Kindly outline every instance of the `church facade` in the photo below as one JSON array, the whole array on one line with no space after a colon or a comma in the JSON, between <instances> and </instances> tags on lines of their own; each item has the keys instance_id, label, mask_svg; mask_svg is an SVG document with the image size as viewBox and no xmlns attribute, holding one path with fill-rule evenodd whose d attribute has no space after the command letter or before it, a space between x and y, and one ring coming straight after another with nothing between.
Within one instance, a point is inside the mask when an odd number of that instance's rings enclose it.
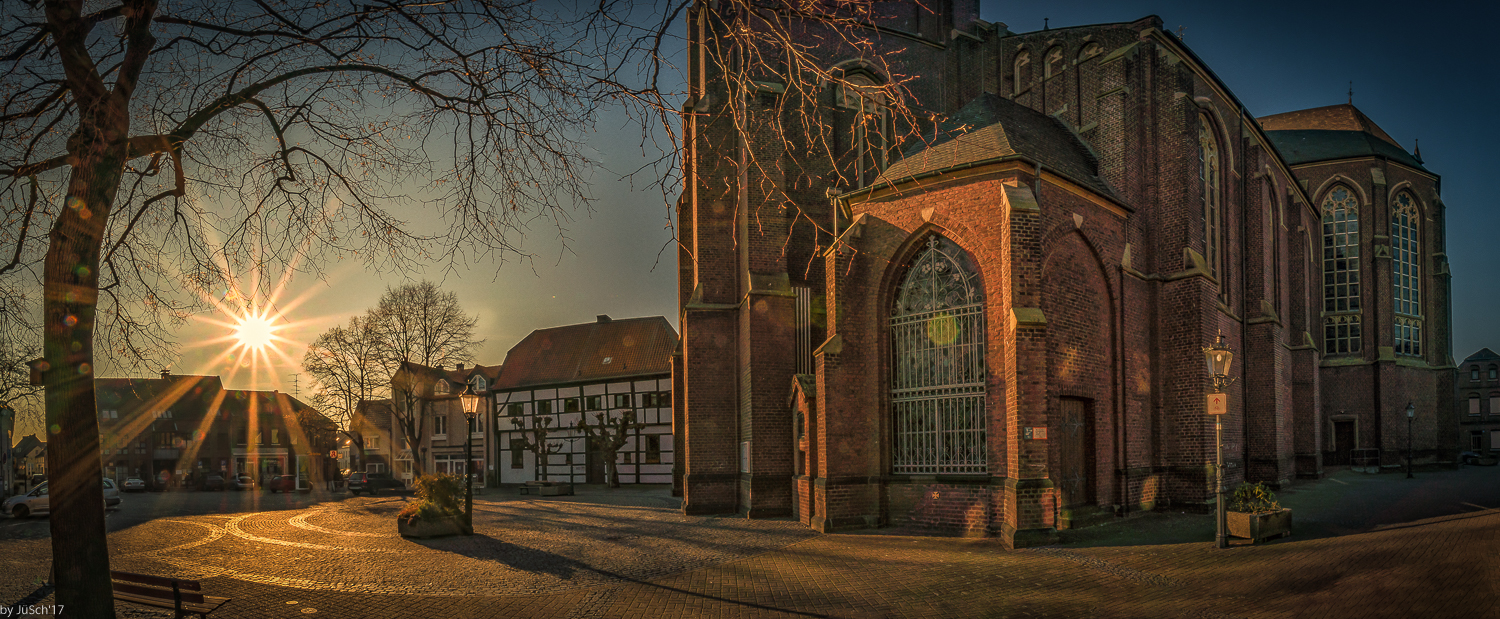
<instances>
[{"instance_id":1,"label":"church facade","mask_svg":"<svg viewBox=\"0 0 1500 619\"><path fill-rule=\"evenodd\" d=\"M1059 530L1158 507L1208 509L1214 498L1215 424L1204 408L1210 384L1202 350L1221 334L1236 354L1223 433L1227 484L1261 480L1279 486L1319 476L1334 463L1392 467L1405 460L1409 426L1418 461L1451 459L1456 449L1447 268L1439 178L1351 104L1257 118L1159 19L1022 33L979 20L977 3L954 0L937 12L914 11L867 25L893 70L908 77L909 107L932 114L919 139L898 145L885 101L860 88L892 77L833 46L815 49L843 80L810 88L727 78L735 61L713 34L738 22L715 4L699 4L690 20L691 98L684 114L687 182L679 204L681 344L673 374L684 511L796 517L818 530L910 524L1001 538L1013 547L1048 542ZM831 126L827 157L808 157L807 117Z\"/></svg>"}]
</instances>

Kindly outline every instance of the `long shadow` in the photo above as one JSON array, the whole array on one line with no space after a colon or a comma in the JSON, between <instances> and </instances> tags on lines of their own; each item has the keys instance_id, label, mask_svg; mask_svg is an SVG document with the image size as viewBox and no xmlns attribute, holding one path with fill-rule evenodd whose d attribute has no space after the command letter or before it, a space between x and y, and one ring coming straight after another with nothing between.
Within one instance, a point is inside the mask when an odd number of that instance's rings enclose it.
<instances>
[{"instance_id":1,"label":"long shadow","mask_svg":"<svg viewBox=\"0 0 1500 619\"><path fill-rule=\"evenodd\" d=\"M439 540L415 542L434 550L452 553L473 559L501 564L519 571L551 575L564 580L571 580L575 574L582 572L594 573L622 583L638 584L685 595L745 607L807 617L827 617L827 615L805 612L706 594L652 582L597 568L576 560L549 552L517 545L482 534L476 534L472 536ZM457 547L444 547L449 540L461 542Z\"/></svg>"}]
</instances>

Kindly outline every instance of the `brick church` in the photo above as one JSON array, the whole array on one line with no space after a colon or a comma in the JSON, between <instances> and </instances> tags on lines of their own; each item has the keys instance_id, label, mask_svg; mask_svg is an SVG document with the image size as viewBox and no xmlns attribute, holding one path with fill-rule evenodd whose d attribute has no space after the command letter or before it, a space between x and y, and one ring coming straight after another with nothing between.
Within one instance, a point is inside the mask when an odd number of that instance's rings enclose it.
<instances>
[{"instance_id":1,"label":"brick church","mask_svg":"<svg viewBox=\"0 0 1500 619\"><path fill-rule=\"evenodd\" d=\"M1021 33L979 19L977 0L948 0L936 11L897 8L865 28L890 71L904 76L922 139L896 144L897 119L876 87L892 77L832 43L811 49L840 79L814 85L776 83L777 70L755 80L730 79L726 70L748 58L714 36L738 25L727 3L698 3L689 21L691 93L684 113L686 184L679 206L680 353L673 360L684 511L794 517L821 531L897 524L1000 537L1014 547L1048 542L1058 530L1156 508L1207 509L1214 499L1215 428L1204 402L1211 383L1202 352L1221 333L1236 356L1223 437L1227 484L1248 480L1284 486L1342 464L1394 467L1405 461L1409 426L1417 462L1451 459L1458 448L1450 338L1450 282L1439 177L1353 105L1342 104L1257 118L1159 18ZM826 126L830 155L809 156L808 117Z\"/></svg>"}]
</instances>

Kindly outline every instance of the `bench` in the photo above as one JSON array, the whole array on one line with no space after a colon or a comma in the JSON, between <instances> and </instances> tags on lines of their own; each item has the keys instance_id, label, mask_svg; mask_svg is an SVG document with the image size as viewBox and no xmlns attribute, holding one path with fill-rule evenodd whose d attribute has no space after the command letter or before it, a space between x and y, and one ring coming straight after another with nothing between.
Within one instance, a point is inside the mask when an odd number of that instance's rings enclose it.
<instances>
[{"instance_id":1,"label":"bench","mask_svg":"<svg viewBox=\"0 0 1500 619\"><path fill-rule=\"evenodd\" d=\"M574 495L574 489L572 484L567 482L537 481L529 481L520 487L520 494L526 495L533 494L541 496L547 496Z\"/></svg>"},{"instance_id":2,"label":"bench","mask_svg":"<svg viewBox=\"0 0 1500 619\"><path fill-rule=\"evenodd\" d=\"M175 579L111 570L113 597L118 600L174 610L177 618L183 617L186 612L204 617L231 600L227 598L202 595L200 581Z\"/></svg>"}]
</instances>

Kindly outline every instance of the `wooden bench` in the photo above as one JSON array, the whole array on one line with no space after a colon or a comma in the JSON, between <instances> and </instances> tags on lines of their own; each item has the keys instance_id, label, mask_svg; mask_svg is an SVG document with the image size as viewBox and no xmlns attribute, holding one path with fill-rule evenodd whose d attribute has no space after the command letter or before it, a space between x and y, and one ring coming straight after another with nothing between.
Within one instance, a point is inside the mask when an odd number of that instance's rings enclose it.
<instances>
[{"instance_id":1,"label":"wooden bench","mask_svg":"<svg viewBox=\"0 0 1500 619\"><path fill-rule=\"evenodd\" d=\"M201 585L199 581L175 579L111 570L113 597L118 600L174 610L177 618L183 617L186 612L204 617L229 601L229 598L206 596L201 593Z\"/></svg>"}]
</instances>

